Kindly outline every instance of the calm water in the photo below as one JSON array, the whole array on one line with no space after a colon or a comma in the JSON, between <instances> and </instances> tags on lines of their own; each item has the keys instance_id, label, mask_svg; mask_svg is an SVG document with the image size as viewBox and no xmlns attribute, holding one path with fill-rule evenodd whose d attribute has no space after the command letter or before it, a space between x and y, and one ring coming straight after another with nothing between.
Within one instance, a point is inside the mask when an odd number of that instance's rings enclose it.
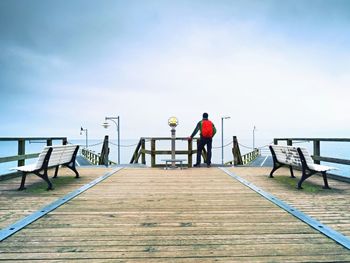
<instances>
[{"instance_id":1,"label":"calm water","mask_svg":"<svg viewBox=\"0 0 350 263\"><path fill-rule=\"evenodd\" d=\"M338 142L321 142L321 155L325 157L332 157L346 159L350 159L350 143ZM129 163L139 139L133 140L121 140L121 154L120 159L122 164L126 164ZM0 157L17 155L17 142L0 142ZM214 163L221 163L222 159L221 150L221 140L214 140L212 154L213 152L212 161ZM26 153L31 153L40 152L46 144L46 142L32 142L26 141ZM333 173L348 177L350 177L350 166L346 165L322 163L331 166L336 167L340 170L333 171ZM232 139L228 139L223 144L228 146L224 147L224 162L230 161L233 159L232 152ZM242 154L251 151L252 145L251 139L240 139L240 149ZM89 148L97 153L101 153L102 144L102 140L88 140ZM12 162L8 163L0 163L0 174L5 174L10 172L9 168L16 167L18 162ZM110 143L110 159L116 162L118 158L117 153L117 142L113 140ZM156 150L169 150L171 147L171 141L158 141L156 145ZM187 141L176 141L176 150L187 150ZM270 144L273 141L272 140L264 140L256 141L255 146L260 147ZM312 143L294 143L292 144L308 148L310 153L312 153L313 147ZM69 140L70 143L81 145L85 147L85 140ZM161 163L161 159L171 158L169 156L163 155L157 157L157 163ZM262 154L265 155L269 154L269 149L266 147L262 149ZM26 160L26 164L34 163L37 159ZM150 157L146 154L146 160L147 164L150 164ZM150 149L150 142L146 142L146 149ZM53 141L53 144L61 144L61 141ZM187 156L177 156L177 158L187 158ZM193 162L195 162L195 155L193 155Z\"/></svg>"}]
</instances>

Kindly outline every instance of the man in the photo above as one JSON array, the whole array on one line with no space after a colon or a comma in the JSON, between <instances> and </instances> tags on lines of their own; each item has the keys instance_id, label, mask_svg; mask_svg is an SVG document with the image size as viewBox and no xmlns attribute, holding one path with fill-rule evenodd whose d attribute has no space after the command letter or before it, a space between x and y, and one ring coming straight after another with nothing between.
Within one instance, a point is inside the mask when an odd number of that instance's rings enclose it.
<instances>
[{"instance_id":1,"label":"man","mask_svg":"<svg viewBox=\"0 0 350 263\"><path fill-rule=\"evenodd\" d=\"M196 163L193 167L199 167L201 162L201 155L205 145L207 145L207 167L209 168L211 165L211 158L212 152L211 154L212 146L212 139L216 132L216 129L213 123L209 120L208 119L208 113L203 113L203 119L197 123L197 125L192 134L192 135L187 139L192 140L195 135L196 135L199 130L200 132L200 139L198 145L197 154L197 158Z\"/></svg>"}]
</instances>

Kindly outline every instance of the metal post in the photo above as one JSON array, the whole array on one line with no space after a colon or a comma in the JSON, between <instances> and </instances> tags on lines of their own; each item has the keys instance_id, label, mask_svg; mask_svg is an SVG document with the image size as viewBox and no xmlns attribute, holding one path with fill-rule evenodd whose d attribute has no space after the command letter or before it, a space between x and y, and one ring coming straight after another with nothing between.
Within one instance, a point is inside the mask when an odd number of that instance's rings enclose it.
<instances>
[{"instance_id":1,"label":"metal post","mask_svg":"<svg viewBox=\"0 0 350 263\"><path fill-rule=\"evenodd\" d=\"M222 148L221 146L222 150L221 148L222 152L222 165L224 165L224 131L223 126L224 128L223 121L225 119L230 119L230 117L228 116L224 117L221 117L221 134Z\"/></svg>"},{"instance_id":2,"label":"metal post","mask_svg":"<svg viewBox=\"0 0 350 263\"><path fill-rule=\"evenodd\" d=\"M118 123L117 127L118 133L118 166L120 163L120 116L117 117Z\"/></svg>"},{"instance_id":3,"label":"metal post","mask_svg":"<svg viewBox=\"0 0 350 263\"><path fill-rule=\"evenodd\" d=\"M255 132L256 128L254 124L253 133L253 151L255 148Z\"/></svg>"},{"instance_id":4,"label":"metal post","mask_svg":"<svg viewBox=\"0 0 350 263\"><path fill-rule=\"evenodd\" d=\"M174 127L171 130L171 159L173 160L175 159L175 137L176 131ZM176 167L175 162L175 161L172 162L172 168L175 168Z\"/></svg>"},{"instance_id":5,"label":"metal post","mask_svg":"<svg viewBox=\"0 0 350 263\"><path fill-rule=\"evenodd\" d=\"M221 146L222 150L221 148L222 162L222 166L224 163L224 154L223 139L223 119L224 119L222 116L221 121L221 132L222 130L221 134L222 148Z\"/></svg>"},{"instance_id":6,"label":"metal post","mask_svg":"<svg viewBox=\"0 0 350 263\"><path fill-rule=\"evenodd\" d=\"M86 128L85 132L86 131L85 133L86 137L86 148L88 148L88 131Z\"/></svg>"}]
</instances>

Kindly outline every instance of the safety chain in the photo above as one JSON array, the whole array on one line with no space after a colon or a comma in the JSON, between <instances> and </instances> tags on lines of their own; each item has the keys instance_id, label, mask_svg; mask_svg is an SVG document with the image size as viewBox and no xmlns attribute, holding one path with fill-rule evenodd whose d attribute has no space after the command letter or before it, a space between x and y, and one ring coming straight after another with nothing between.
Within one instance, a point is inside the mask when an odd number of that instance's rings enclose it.
<instances>
[{"instance_id":1,"label":"safety chain","mask_svg":"<svg viewBox=\"0 0 350 263\"><path fill-rule=\"evenodd\" d=\"M118 146L123 147L132 147L138 145L139 141L138 143L127 145L121 145L121 144ZM109 142L109 143L115 146L117 146L119 145L110 141Z\"/></svg>"},{"instance_id":2,"label":"safety chain","mask_svg":"<svg viewBox=\"0 0 350 263\"><path fill-rule=\"evenodd\" d=\"M98 143L93 144L87 146L89 147L87 148L91 147L103 144L103 142L100 142ZM72 144L76 145L77 144L75 144L71 142L67 141L68 144ZM85 145L83 144L79 144L77 145L82 146L85 147Z\"/></svg>"},{"instance_id":3,"label":"safety chain","mask_svg":"<svg viewBox=\"0 0 350 263\"><path fill-rule=\"evenodd\" d=\"M217 146L211 148L213 149L217 149L224 148L232 144L233 144L232 140L231 142L226 144L222 146Z\"/></svg>"}]
</instances>

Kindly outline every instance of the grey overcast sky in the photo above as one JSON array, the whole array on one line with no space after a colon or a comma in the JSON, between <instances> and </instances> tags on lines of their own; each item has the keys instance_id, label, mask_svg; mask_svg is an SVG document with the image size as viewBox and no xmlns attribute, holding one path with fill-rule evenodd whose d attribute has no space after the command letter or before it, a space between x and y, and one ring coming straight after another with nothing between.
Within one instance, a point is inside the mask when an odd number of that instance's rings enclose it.
<instances>
[{"instance_id":1,"label":"grey overcast sky","mask_svg":"<svg viewBox=\"0 0 350 263\"><path fill-rule=\"evenodd\" d=\"M247 1L223 0L140 0L114 1L74 0L49 1L39 0L0 0L0 99L1 121L0 136L67 136L71 138L82 138L79 134L80 126L88 128L90 137L100 139L106 132L101 125L105 116L120 116L122 138L138 138L142 136L169 136L167 121L170 116L177 116L180 123L177 129L178 136L189 136L203 112L208 112L220 132L220 121L222 116L231 116L230 120L225 120L225 136L229 141L230 136L250 137L254 124L257 128L257 138L290 137L349 137L350 123L350 48L350 1L328 0L281 1L268 0ZM109 133L114 135L113 127Z\"/></svg>"}]
</instances>

